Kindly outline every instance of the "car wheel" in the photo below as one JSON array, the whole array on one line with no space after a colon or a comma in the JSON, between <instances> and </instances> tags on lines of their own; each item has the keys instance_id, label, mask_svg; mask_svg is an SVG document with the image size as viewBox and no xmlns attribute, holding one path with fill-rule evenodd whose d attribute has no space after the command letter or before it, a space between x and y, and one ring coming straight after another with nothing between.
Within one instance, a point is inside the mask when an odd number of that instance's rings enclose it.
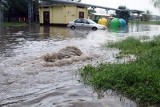
<instances>
[{"instance_id":1,"label":"car wheel","mask_svg":"<svg viewBox=\"0 0 160 107\"><path fill-rule=\"evenodd\" d=\"M95 31L98 29L95 27L93 27L92 30Z\"/></svg>"},{"instance_id":2,"label":"car wheel","mask_svg":"<svg viewBox=\"0 0 160 107\"><path fill-rule=\"evenodd\" d=\"M75 26L71 26L71 29L75 29Z\"/></svg>"}]
</instances>

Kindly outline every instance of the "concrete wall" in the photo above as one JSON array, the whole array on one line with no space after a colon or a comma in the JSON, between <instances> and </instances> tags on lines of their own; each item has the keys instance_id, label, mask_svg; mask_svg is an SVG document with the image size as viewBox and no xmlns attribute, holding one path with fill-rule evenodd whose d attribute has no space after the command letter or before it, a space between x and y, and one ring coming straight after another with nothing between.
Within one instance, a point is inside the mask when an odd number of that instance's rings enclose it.
<instances>
[{"instance_id":1,"label":"concrete wall","mask_svg":"<svg viewBox=\"0 0 160 107\"><path fill-rule=\"evenodd\" d=\"M66 19L65 24L66 24L70 21L72 21L76 19L77 17L78 19L77 12L77 7L73 6L66 6L65 9L65 15Z\"/></svg>"},{"instance_id":2,"label":"concrete wall","mask_svg":"<svg viewBox=\"0 0 160 107\"><path fill-rule=\"evenodd\" d=\"M65 22L64 12L65 14L64 10L64 7L62 6L55 6L51 7L52 9L53 10L49 12L53 15L51 17L50 15L51 24L64 24Z\"/></svg>"}]
</instances>

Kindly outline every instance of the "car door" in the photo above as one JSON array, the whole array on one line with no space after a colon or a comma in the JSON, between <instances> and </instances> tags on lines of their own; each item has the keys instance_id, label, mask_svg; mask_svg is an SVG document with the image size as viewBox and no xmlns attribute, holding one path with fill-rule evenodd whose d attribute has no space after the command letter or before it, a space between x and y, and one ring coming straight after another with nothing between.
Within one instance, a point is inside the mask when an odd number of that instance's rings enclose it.
<instances>
[{"instance_id":1,"label":"car door","mask_svg":"<svg viewBox=\"0 0 160 107\"><path fill-rule=\"evenodd\" d=\"M84 23L83 23L82 19L78 19L74 21L74 22L75 27L79 27L77 28L82 27L83 27Z\"/></svg>"},{"instance_id":2,"label":"car door","mask_svg":"<svg viewBox=\"0 0 160 107\"><path fill-rule=\"evenodd\" d=\"M91 27L87 19L82 19L83 25L83 27L88 28L90 28Z\"/></svg>"}]
</instances>

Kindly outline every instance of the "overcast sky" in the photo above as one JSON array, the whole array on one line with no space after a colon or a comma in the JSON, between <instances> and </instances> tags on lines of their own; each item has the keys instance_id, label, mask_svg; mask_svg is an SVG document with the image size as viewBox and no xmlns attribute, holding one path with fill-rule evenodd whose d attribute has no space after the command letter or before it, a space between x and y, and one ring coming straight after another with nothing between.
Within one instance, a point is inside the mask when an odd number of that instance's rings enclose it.
<instances>
[{"instance_id":1,"label":"overcast sky","mask_svg":"<svg viewBox=\"0 0 160 107\"><path fill-rule=\"evenodd\" d=\"M114 8L118 8L118 6L123 5L130 9L135 9L145 11L145 10L149 10L153 13L152 14L156 15L160 15L160 11L158 9L154 8L155 7L151 4L150 0L81 0L82 3L84 3L98 5L108 7Z\"/></svg>"}]
</instances>

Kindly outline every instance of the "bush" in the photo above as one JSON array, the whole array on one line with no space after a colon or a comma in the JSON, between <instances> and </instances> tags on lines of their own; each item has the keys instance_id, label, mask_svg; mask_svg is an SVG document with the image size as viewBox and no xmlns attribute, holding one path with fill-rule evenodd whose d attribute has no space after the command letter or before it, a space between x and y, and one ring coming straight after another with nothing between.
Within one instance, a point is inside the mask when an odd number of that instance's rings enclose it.
<instances>
[{"instance_id":1,"label":"bush","mask_svg":"<svg viewBox=\"0 0 160 107\"><path fill-rule=\"evenodd\" d=\"M120 42L114 43L109 44L109 47L115 47L123 50L121 51L126 54L131 53L137 54L138 56L136 61L120 64L99 64L99 65L95 67L90 65L86 66L85 67L80 69L79 72L82 78L83 82L89 85L93 86L94 89L98 90L98 89L106 91L110 89L116 91L114 92L120 93L125 96L139 103L150 104L160 104L160 65L160 37L156 37L154 40L147 42L143 42L143 43L136 39L131 38L127 38L126 40Z\"/></svg>"}]
</instances>

